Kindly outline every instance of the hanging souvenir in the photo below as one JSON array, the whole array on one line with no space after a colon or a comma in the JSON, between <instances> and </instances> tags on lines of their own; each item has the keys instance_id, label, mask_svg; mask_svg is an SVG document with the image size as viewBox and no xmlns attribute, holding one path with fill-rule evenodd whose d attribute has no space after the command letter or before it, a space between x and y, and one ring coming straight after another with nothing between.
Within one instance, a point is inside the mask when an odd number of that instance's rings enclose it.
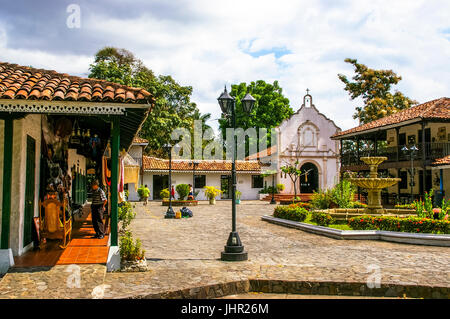
<instances>
[{"instance_id":1,"label":"hanging souvenir","mask_svg":"<svg viewBox=\"0 0 450 319\"><path fill-rule=\"evenodd\" d=\"M89 146L90 145L93 157L95 158L98 156L98 152L101 146L101 141L97 134L95 134L94 137L91 137L89 142Z\"/></svg>"},{"instance_id":2,"label":"hanging souvenir","mask_svg":"<svg viewBox=\"0 0 450 319\"><path fill-rule=\"evenodd\" d=\"M92 150L90 146L90 137L91 139L90 133L90 129L88 129L84 132L83 143L83 155L87 157L90 157L91 155L91 150Z\"/></svg>"},{"instance_id":3,"label":"hanging souvenir","mask_svg":"<svg viewBox=\"0 0 450 319\"><path fill-rule=\"evenodd\" d=\"M80 133L79 128L79 126L77 131L77 121L75 121L72 131L69 141L69 148L78 150L80 148L81 140L79 134Z\"/></svg>"}]
</instances>

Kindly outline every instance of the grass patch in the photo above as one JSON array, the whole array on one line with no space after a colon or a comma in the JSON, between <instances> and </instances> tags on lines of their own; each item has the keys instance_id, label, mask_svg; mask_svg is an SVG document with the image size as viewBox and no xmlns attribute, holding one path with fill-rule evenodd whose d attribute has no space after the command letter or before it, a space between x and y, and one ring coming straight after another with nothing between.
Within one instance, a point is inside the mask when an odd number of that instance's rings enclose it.
<instances>
[{"instance_id":1,"label":"grass patch","mask_svg":"<svg viewBox=\"0 0 450 319\"><path fill-rule=\"evenodd\" d=\"M342 230L353 230L349 225L345 224L330 224L329 226L325 226L327 227ZM312 216L311 214L308 214L307 218L302 222L307 223L313 225L319 226L319 225L311 220Z\"/></svg>"}]
</instances>

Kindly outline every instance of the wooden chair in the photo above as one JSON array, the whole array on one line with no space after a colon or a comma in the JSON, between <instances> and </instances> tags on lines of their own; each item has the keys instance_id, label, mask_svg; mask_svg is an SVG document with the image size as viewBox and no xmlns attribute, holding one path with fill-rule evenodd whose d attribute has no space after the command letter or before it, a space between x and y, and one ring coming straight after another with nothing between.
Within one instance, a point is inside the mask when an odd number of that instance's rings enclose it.
<instances>
[{"instance_id":1,"label":"wooden chair","mask_svg":"<svg viewBox=\"0 0 450 319\"><path fill-rule=\"evenodd\" d=\"M70 217L66 220L66 202L61 202L56 199L52 198L39 203L39 210L41 233L40 231L41 238L52 239L62 239L62 245L60 245L60 248L65 249L68 245L71 239L72 221Z\"/></svg>"}]
</instances>

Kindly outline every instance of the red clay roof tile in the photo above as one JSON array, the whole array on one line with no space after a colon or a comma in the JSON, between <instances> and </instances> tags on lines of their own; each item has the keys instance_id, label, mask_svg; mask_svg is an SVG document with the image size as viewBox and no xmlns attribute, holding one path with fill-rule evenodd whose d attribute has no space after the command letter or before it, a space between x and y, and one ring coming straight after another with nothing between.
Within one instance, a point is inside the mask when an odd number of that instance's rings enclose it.
<instances>
[{"instance_id":1,"label":"red clay roof tile","mask_svg":"<svg viewBox=\"0 0 450 319\"><path fill-rule=\"evenodd\" d=\"M124 103L151 103L155 101L150 93L143 89L130 87L102 80L89 78L83 78L55 72L56 71L45 70L22 66L15 64L0 62L0 99L60 100L81 101L90 101Z\"/></svg>"},{"instance_id":2,"label":"red clay roof tile","mask_svg":"<svg viewBox=\"0 0 450 319\"><path fill-rule=\"evenodd\" d=\"M336 138L350 134L362 132L376 128L380 128L384 126L396 124L410 120L422 118L425 119L450 120L450 98L443 97L443 98L433 100L410 108L368 123L359 126L351 129L334 134L331 138Z\"/></svg>"},{"instance_id":3,"label":"red clay roof tile","mask_svg":"<svg viewBox=\"0 0 450 319\"><path fill-rule=\"evenodd\" d=\"M196 167L196 171L231 171L231 161L205 160L199 162L198 166ZM169 160L153 157L147 156L143 156L143 166L144 170L169 170ZM262 164L257 161L236 161L236 170L241 171L258 172L262 170ZM193 170L192 161L186 160L172 160L172 170L191 171Z\"/></svg>"},{"instance_id":4,"label":"red clay roof tile","mask_svg":"<svg viewBox=\"0 0 450 319\"><path fill-rule=\"evenodd\" d=\"M446 155L448 156L438 159L437 159L431 164L435 166L444 165L450 165L450 155Z\"/></svg>"}]
</instances>

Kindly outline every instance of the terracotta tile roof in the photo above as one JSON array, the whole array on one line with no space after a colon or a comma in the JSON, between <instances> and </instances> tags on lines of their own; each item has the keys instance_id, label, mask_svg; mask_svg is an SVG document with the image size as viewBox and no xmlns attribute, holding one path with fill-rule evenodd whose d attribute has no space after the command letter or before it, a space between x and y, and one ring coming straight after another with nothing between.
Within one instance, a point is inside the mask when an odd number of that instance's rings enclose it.
<instances>
[{"instance_id":1,"label":"terracotta tile roof","mask_svg":"<svg viewBox=\"0 0 450 319\"><path fill-rule=\"evenodd\" d=\"M119 84L102 80L78 77L49 70L39 69L2 62L0 62L0 99L48 100L80 101L87 102L140 103L145 103L153 101L151 94L145 90L138 88L134 88Z\"/></svg>"},{"instance_id":2,"label":"terracotta tile roof","mask_svg":"<svg viewBox=\"0 0 450 319\"><path fill-rule=\"evenodd\" d=\"M148 144L148 140L145 139L140 137L134 137L133 142L133 144Z\"/></svg>"},{"instance_id":3,"label":"terracotta tile roof","mask_svg":"<svg viewBox=\"0 0 450 319\"><path fill-rule=\"evenodd\" d=\"M207 160L201 160L195 170L197 171L231 171L231 161ZM169 170L169 160L153 157L147 156L143 156L143 164L144 170ZM236 161L236 171L247 171L252 172L261 171L263 166L260 162L254 161ZM192 161L184 160L172 160L172 169L180 171L193 171Z\"/></svg>"},{"instance_id":4,"label":"terracotta tile roof","mask_svg":"<svg viewBox=\"0 0 450 319\"><path fill-rule=\"evenodd\" d=\"M448 156L438 159L437 159L431 164L435 166L446 165L450 165L450 155L446 155Z\"/></svg>"},{"instance_id":5,"label":"terracotta tile roof","mask_svg":"<svg viewBox=\"0 0 450 319\"><path fill-rule=\"evenodd\" d=\"M258 159L270 156L274 153L277 153L277 145L273 145L273 146L267 149L261 151L257 153L250 155L244 159L248 160L258 160Z\"/></svg>"},{"instance_id":6,"label":"terracotta tile roof","mask_svg":"<svg viewBox=\"0 0 450 319\"><path fill-rule=\"evenodd\" d=\"M359 126L351 129L334 134L331 138L335 138L354 133L362 132L368 130L385 126L396 124L410 120L422 118L425 119L450 120L450 98L443 97L443 98L433 100L410 108L385 117Z\"/></svg>"}]
</instances>

